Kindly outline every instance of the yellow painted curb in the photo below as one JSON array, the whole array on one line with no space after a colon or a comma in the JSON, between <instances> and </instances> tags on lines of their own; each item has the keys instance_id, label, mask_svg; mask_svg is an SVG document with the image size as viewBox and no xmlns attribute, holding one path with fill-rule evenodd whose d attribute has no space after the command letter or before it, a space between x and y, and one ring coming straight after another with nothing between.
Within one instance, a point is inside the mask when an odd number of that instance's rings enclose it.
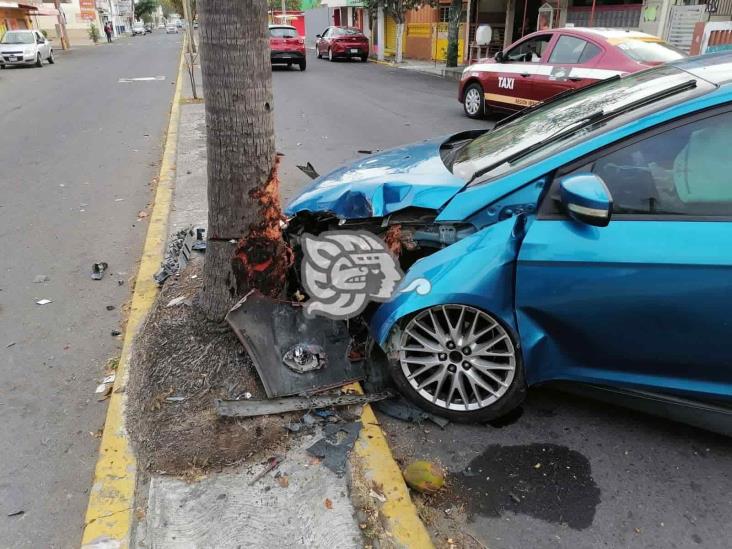
<instances>
[{"instance_id":1,"label":"yellow painted curb","mask_svg":"<svg viewBox=\"0 0 732 549\"><path fill-rule=\"evenodd\" d=\"M363 477L361 480L366 487L377 486L386 498L380 505L380 512L385 522L383 525L391 540L397 547L407 549L433 549L434 547L429 533L419 517L416 507L412 501L401 471L392 454L386 438L370 405L366 404L363 409L361 417L362 427L359 437L354 446L354 453L359 464L354 469L354 473ZM363 393L360 385L356 383L348 387L356 392Z\"/></svg>"},{"instance_id":2,"label":"yellow painted curb","mask_svg":"<svg viewBox=\"0 0 732 549\"><path fill-rule=\"evenodd\" d=\"M136 476L136 462L124 424L126 401L124 390L128 377L128 368L131 349L134 338L143 320L149 311L158 293L158 288L153 278L162 260L167 236L166 232L175 178L177 141L180 112L180 100L184 58L182 49L179 64L178 73L159 176L158 184L139 269L137 275L121 356L105 422L92 488L90 493L82 539L82 549L104 548L109 549L125 549L129 547L133 519Z\"/></svg>"}]
</instances>

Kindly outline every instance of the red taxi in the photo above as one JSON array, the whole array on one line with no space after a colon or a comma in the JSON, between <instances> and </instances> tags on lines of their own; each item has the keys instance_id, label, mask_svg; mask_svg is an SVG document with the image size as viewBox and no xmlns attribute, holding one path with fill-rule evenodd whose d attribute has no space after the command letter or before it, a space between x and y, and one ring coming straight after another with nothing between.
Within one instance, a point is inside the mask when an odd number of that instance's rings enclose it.
<instances>
[{"instance_id":1,"label":"red taxi","mask_svg":"<svg viewBox=\"0 0 732 549\"><path fill-rule=\"evenodd\" d=\"M269 39L271 54L271 60L272 64L285 64L289 67L294 64L298 65L301 71L306 70L306 54L304 40L298 33L295 27L287 25L269 25Z\"/></svg>"},{"instance_id":2,"label":"red taxi","mask_svg":"<svg viewBox=\"0 0 732 549\"><path fill-rule=\"evenodd\" d=\"M318 59L326 56L331 62L338 58L358 58L363 62L368 61L369 51L369 41L359 28L331 26L327 28L322 34L318 34L315 46Z\"/></svg>"},{"instance_id":3,"label":"red taxi","mask_svg":"<svg viewBox=\"0 0 732 549\"><path fill-rule=\"evenodd\" d=\"M464 69L459 88L459 100L463 105L466 115L472 118L481 118L491 111L518 110L545 100L568 89L575 89L612 76L635 72L655 65L682 58L685 54L657 37L640 32L598 28L562 28L533 33L514 43L491 59L483 59Z\"/></svg>"}]
</instances>

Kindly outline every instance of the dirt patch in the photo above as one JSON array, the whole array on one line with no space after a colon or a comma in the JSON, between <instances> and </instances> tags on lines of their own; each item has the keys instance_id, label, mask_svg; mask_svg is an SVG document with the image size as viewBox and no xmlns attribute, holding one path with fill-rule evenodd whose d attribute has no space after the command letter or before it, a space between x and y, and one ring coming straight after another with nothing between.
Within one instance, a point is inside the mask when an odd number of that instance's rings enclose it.
<instances>
[{"instance_id":1,"label":"dirt patch","mask_svg":"<svg viewBox=\"0 0 732 549\"><path fill-rule=\"evenodd\" d=\"M131 359L129 381L127 385L128 401L127 424L140 466L151 472L181 474L232 465L249 458L257 459L281 446L288 436L284 426L291 418L286 415L244 419L219 419L214 410L214 400L218 398L237 398L249 393L255 398L266 398L249 356L228 326L210 323L191 305L202 284L202 260L196 257L178 277L171 277L165 284L135 341ZM183 297L185 302L168 307L171 300Z\"/></svg>"}]
</instances>

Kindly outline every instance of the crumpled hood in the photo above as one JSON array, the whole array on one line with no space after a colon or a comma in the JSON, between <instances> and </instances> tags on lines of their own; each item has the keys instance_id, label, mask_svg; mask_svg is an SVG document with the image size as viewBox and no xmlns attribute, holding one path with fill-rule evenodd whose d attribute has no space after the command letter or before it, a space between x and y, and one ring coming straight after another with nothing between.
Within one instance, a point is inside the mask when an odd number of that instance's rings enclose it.
<instances>
[{"instance_id":1,"label":"crumpled hood","mask_svg":"<svg viewBox=\"0 0 732 549\"><path fill-rule=\"evenodd\" d=\"M288 205L285 213L289 216L305 211L316 212L330 212L341 218L353 219L384 216L408 207L439 209L466 184L464 180L453 175L442 162L440 155L440 147L449 137L441 137L371 155L316 179Z\"/></svg>"}]
</instances>

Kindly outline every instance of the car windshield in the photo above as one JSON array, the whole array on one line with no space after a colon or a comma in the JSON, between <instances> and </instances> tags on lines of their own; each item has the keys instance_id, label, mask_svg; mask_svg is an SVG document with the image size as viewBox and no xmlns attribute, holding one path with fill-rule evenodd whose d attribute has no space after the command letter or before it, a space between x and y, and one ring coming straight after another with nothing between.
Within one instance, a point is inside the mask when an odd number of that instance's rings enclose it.
<instances>
[{"instance_id":1,"label":"car windshield","mask_svg":"<svg viewBox=\"0 0 732 549\"><path fill-rule=\"evenodd\" d=\"M362 34L360 30L356 28L336 28L334 31L334 35L338 36L353 35L357 35Z\"/></svg>"},{"instance_id":2,"label":"car windshield","mask_svg":"<svg viewBox=\"0 0 732 549\"><path fill-rule=\"evenodd\" d=\"M625 39L614 45L626 55L637 62L648 64L659 64L674 61L687 56L682 51L664 42L635 39Z\"/></svg>"},{"instance_id":3,"label":"car windshield","mask_svg":"<svg viewBox=\"0 0 732 549\"><path fill-rule=\"evenodd\" d=\"M270 36L276 38L296 38L298 35L296 29L287 27L274 27L270 29Z\"/></svg>"},{"instance_id":4,"label":"car windshield","mask_svg":"<svg viewBox=\"0 0 732 549\"><path fill-rule=\"evenodd\" d=\"M500 125L493 130L469 142L459 150L451 167L454 174L466 180L472 180L476 175L484 175L482 182L503 174L528 159L524 155L514 162L510 159L537 146L545 153L552 143L552 137L561 135L565 139L583 135L589 125L598 119L598 114L607 115L691 80L691 74L671 66L663 66L598 84L531 110L504 125Z\"/></svg>"},{"instance_id":5,"label":"car windshield","mask_svg":"<svg viewBox=\"0 0 732 549\"><path fill-rule=\"evenodd\" d=\"M18 32L10 31L5 33L2 40L0 43L5 44L33 44L35 40L32 32Z\"/></svg>"}]
</instances>

